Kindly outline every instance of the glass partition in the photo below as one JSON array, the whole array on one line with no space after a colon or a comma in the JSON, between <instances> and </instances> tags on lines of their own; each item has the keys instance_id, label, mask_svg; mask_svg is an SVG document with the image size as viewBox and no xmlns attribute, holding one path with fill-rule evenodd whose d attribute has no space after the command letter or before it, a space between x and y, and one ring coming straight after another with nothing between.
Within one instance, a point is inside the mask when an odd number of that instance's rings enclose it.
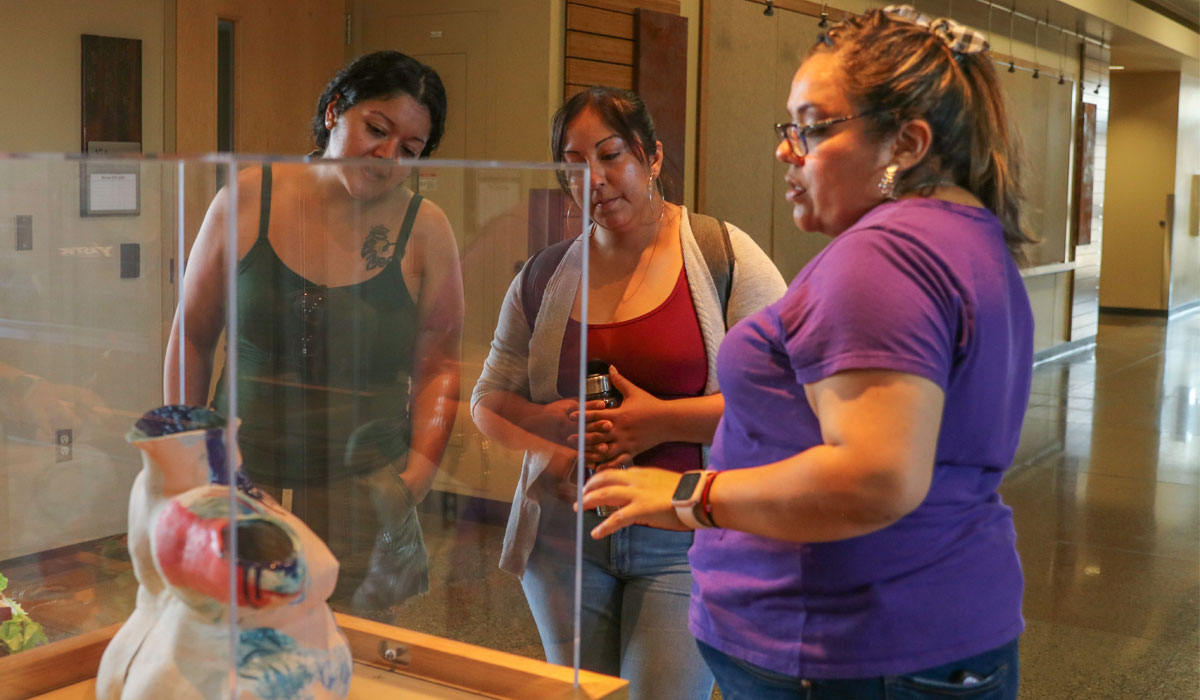
<instances>
[{"instance_id":1,"label":"glass partition","mask_svg":"<svg viewBox=\"0 0 1200 700\"><path fill-rule=\"evenodd\" d=\"M585 319L586 245L573 245L542 284L522 284L518 274L532 254L587 229L559 187L571 166L422 162L195 159L86 160L60 157L0 158L0 211L16 228L12 246L0 246L0 412L0 574L8 578L4 593L51 642L97 632L140 615L139 585L167 587L187 609L204 611L222 626L209 664L231 666L233 653L244 660L253 631L302 623L301 647L321 631L310 610L325 595L336 612L523 656L544 659L543 636L574 649L580 533L570 503L579 478L576 417L563 415L551 429L530 418L543 403L582 396L583 326L566 317L532 340L529 323L544 295L564 300L572 318ZM563 586L523 591L517 573L535 539L552 539ZM181 460L162 444L188 443L187 465L139 478L146 464ZM538 521L528 516L543 499L556 499L570 517ZM213 490L196 454L210 454L214 480L242 488ZM208 536L213 562L186 555L201 536ZM238 684L254 685L264 670L239 667ZM307 656L326 676L335 667ZM206 435L201 445L176 434ZM30 631L25 647L44 641ZM164 404L198 408L157 411Z\"/></svg>"}]
</instances>

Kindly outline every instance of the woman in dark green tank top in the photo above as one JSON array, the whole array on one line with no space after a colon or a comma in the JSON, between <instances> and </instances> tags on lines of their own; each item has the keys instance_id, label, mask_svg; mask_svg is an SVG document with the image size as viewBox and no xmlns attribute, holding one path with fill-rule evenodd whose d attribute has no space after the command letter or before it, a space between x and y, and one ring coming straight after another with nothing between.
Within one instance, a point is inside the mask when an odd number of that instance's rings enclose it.
<instances>
[{"instance_id":1,"label":"woman in dark green tank top","mask_svg":"<svg viewBox=\"0 0 1200 700\"><path fill-rule=\"evenodd\" d=\"M398 602L428 589L427 559L414 507L430 489L457 413L459 345L463 314L462 286L454 237L443 211L402 186L412 167L390 161L429 156L444 133L445 93L435 71L398 52L377 52L352 61L324 90L314 122L314 137L320 158L379 158L378 164L275 164L238 173L238 256L237 410L242 423L238 436L247 475L301 517L329 546L341 564L333 606L357 614L392 622ZM166 401L228 409L232 379L223 372L211 401L208 396L214 354L224 322L224 256L229 254L222 226L230 207L227 189L216 196L189 257L181 304L169 344L165 384ZM180 316L185 319L186 337L179 338ZM185 352L182 372L178 360L180 344Z\"/></svg>"}]
</instances>

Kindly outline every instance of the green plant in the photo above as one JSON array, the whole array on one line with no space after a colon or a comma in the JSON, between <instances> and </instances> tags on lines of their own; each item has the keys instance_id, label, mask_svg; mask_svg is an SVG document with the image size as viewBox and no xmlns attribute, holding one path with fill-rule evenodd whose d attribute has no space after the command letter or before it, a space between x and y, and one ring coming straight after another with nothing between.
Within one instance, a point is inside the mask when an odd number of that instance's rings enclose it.
<instances>
[{"instance_id":1,"label":"green plant","mask_svg":"<svg viewBox=\"0 0 1200 700\"><path fill-rule=\"evenodd\" d=\"M0 605L8 606L12 611L12 618L0 623L0 640L10 653L15 653L49 642L41 625L30 619L19 604L3 594L8 582L4 576L0 573Z\"/></svg>"}]
</instances>

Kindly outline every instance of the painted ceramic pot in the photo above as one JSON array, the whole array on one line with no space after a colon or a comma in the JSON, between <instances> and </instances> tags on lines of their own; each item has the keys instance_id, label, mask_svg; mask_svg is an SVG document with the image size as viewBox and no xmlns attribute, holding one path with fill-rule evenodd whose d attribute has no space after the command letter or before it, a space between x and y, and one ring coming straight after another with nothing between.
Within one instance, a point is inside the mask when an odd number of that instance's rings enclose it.
<instances>
[{"instance_id":1,"label":"painted ceramic pot","mask_svg":"<svg viewBox=\"0 0 1200 700\"><path fill-rule=\"evenodd\" d=\"M236 448L227 454L224 418L209 409L167 405L143 415L126 438L142 451L143 467L132 489L129 512L129 547L139 586L136 608L105 651L97 678L98 700L170 697L174 700L231 697L231 677L236 678L237 698L300 698L318 700L347 697L353 664L349 649L325 602L336 585L338 564L324 543L293 515L244 480Z\"/></svg>"}]
</instances>

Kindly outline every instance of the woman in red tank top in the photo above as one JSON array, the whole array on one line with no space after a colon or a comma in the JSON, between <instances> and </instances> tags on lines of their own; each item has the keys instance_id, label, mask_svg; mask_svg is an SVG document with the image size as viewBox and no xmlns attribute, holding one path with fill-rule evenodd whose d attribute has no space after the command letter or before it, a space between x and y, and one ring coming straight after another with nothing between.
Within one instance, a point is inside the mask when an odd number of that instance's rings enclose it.
<instances>
[{"instance_id":1,"label":"woman in red tank top","mask_svg":"<svg viewBox=\"0 0 1200 700\"><path fill-rule=\"evenodd\" d=\"M579 294L566 298L575 285L548 287L545 296L517 322L503 316L473 399L472 415L483 432L498 441L528 450L500 565L520 576L549 661L566 665L573 663L575 552L574 487L565 488L569 457L555 459L544 454L568 455L577 442L580 325L587 323L587 360L608 364L610 379L624 400L612 409L597 401L588 402L584 455L590 469L606 470L637 463L681 471L700 469L725 404L716 386L714 360L727 318L693 234L686 210L665 200L660 180L663 152L647 109L636 93L597 86L574 96L554 115L552 141L555 160L588 164L590 176L560 175L561 184L578 205L590 196L592 228L570 246L551 279L561 279L588 244L588 318L583 317ZM631 700L708 700L713 680L687 630L687 606L692 583L687 557L693 533L633 526L601 541L585 536L582 567L581 666L628 679ZM728 317L731 323L781 296L786 286L772 264L744 233L730 226L740 285L731 293ZM531 372L514 377L512 367L548 366L558 369L553 384ZM590 531L601 522L596 512L586 512L583 526ZM521 305L518 282L511 290L505 305Z\"/></svg>"}]
</instances>

